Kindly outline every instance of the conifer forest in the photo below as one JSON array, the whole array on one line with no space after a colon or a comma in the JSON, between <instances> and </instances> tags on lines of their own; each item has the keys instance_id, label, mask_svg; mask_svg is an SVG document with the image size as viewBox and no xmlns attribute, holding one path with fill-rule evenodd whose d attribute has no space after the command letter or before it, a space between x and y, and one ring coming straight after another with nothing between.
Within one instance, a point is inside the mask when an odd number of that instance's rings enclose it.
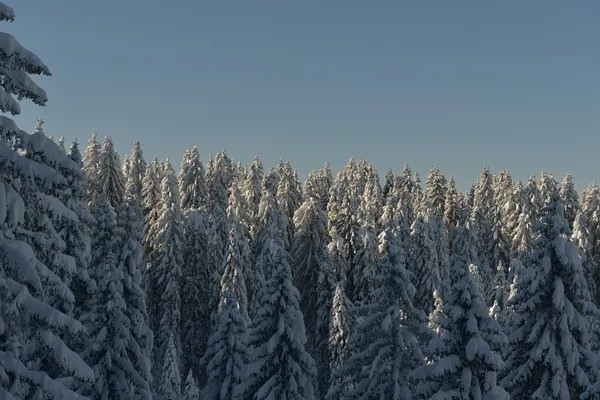
<instances>
[{"instance_id":1,"label":"conifer forest","mask_svg":"<svg viewBox=\"0 0 600 400\"><path fill-rule=\"evenodd\" d=\"M168 159L146 157L138 140L128 149L116 149L110 137L85 137L81 145L45 135L42 119L24 132L9 117L20 113L20 99L44 106L49 97L29 76L50 74L49 68L8 33L0 33L0 162L0 399L314 400L361 399L396 400L429 399L600 399L600 188L593 183L578 194L570 174L560 177L541 171L524 183L512 178L508 170L483 168L468 192L459 191L453 177L434 166L421 178L403 163L381 174L365 159L351 160L339 171L332 171L327 163L311 172L303 183L289 161L266 167L257 156L249 166L234 160L222 149L185 148L177 174ZM15 17L13 9L0 3L0 20L11 23ZM202 160L199 151L215 153Z\"/></svg>"}]
</instances>

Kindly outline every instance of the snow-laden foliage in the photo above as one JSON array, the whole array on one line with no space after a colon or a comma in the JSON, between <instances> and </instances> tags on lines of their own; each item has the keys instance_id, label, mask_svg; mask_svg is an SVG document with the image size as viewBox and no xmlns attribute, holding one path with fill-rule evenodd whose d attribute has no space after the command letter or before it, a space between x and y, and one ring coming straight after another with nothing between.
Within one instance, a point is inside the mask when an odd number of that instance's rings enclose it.
<instances>
[{"instance_id":1,"label":"snow-laden foliage","mask_svg":"<svg viewBox=\"0 0 600 400\"><path fill-rule=\"evenodd\" d=\"M155 366L160 366L166 354L169 339L172 335L176 365L179 365L181 354L180 332L181 306L181 288L184 244L183 227L183 217L179 207L179 199L177 183L174 172L168 163L161 186L162 196L160 204L160 215L156 223L156 233L149 258L149 272L151 286L150 297L153 330L155 331L155 349L154 354Z\"/></svg>"},{"instance_id":2,"label":"snow-laden foliage","mask_svg":"<svg viewBox=\"0 0 600 400\"><path fill-rule=\"evenodd\" d=\"M598 312L591 300L577 248L570 238L568 223L564 217L563 206L556 189L552 189L545 198L545 205L536 220L536 250L526 260L524 271L518 275L517 291L509 302L514 311L511 318L510 350L506 367L507 374L502 381L503 386L516 398L552 399L577 399L588 387L599 379L597 371L597 357L591 350L590 322Z\"/></svg>"},{"instance_id":3,"label":"snow-laden foliage","mask_svg":"<svg viewBox=\"0 0 600 400\"><path fill-rule=\"evenodd\" d=\"M443 296L443 305L436 308L435 326L438 333L430 342L425 351L431 362L417 368L411 376L418 382L417 394L422 398L441 399L511 399L505 390L498 386L496 376L503 366L502 357L496 352L506 339L498 322L490 316L477 283L463 259L456 258L452 271L452 286ZM469 242L464 227L459 227L455 239L454 255L464 253Z\"/></svg>"},{"instance_id":4,"label":"snow-laden foliage","mask_svg":"<svg viewBox=\"0 0 600 400\"><path fill-rule=\"evenodd\" d=\"M144 190L144 181L147 165L143 155L140 141L135 141L129 157L129 165L128 172L125 174L126 190L129 195L141 202L143 197L142 194Z\"/></svg>"},{"instance_id":5,"label":"snow-laden foliage","mask_svg":"<svg viewBox=\"0 0 600 400\"><path fill-rule=\"evenodd\" d=\"M209 262L209 221L203 209L190 209L185 214L183 261L182 273L183 283L181 295L182 306L181 327L182 357L182 371L189 370L198 382L202 382L202 374L200 368L200 359L204 353L208 336L210 332L209 292L212 284L212 271Z\"/></svg>"},{"instance_id":6,"label":"snow-laden foliage","mask_svg":"<svg viewBox=\"0 0 600 400\"><path fill-rule=\"evenodd\" d=\"M205 171L198 150L195 146L191 149L187 149L182 158L182 163L178 179L179 189L181 201L181 208L184 212L190 209L199 209L207 206L207 191L205 179Z\"/></svg>"},{"instance_id":7,"label":"snow-laden foliage","mask_svg":"<svg viewBox=\"0 0 600 400\"><path fill-rule=\"evenodd\" d=\"M371 398L381 398L398 400L410 398L414 389L407 376L425 361L421 349L421 341L429 336L425 313L414 307L412 301L416 291L411 282L411 274L405 269L405 254L394 229L390 228L382 233L380 242L381 266L375 279L375 285L368 302L358 307L359 321L350 338L351 356L334 371L332 377L335 384L330 388L327 398L334 399L342 397L348 399Z\"/></svg>"},{"instance_id":8,"label":"snow-laden foliage","mask_svg":"<svg viewBox=\"0 0 600 400\"><path fill-rule=\"evenodd\" d=\"M236 391L244 398L265 399L314 399L316 370L314 359L305 349L306 339L304 321L299 305L299 294L292 282L291 269L288 262L289 256L283 246L282 233L277 223L280 218L276 215L266 215L263 220L268 222L263 226L262 245L260 255L265 275L265 285L259 292L259 307L252 321L249 332L249 345L252 349L252 360L244 369L242 382ZM270 206L268 214L274 214L278 211ZM262 194L264 199L273 196L267 192Z\"/></svg>"}]
</instances>

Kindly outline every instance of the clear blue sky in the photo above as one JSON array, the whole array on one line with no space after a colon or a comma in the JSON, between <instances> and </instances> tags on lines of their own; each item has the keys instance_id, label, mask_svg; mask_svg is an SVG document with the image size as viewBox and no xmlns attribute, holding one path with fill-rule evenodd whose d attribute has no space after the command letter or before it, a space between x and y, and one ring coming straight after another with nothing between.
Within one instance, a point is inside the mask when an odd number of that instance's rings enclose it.
<instances>
[{"instance_id":1,"label":"clear blue sky","mask_svg":"<svg viewBox=\"0 0 600 400\"><path fill-rule=\"evenodd\" d=\"M111 135L123 156L139 138L148 159L155 153L179 165L181 152L189 145L197 145L204 159L224 147L233 158L248 162L257 154L267 166L280 158L291 160L303 179L312 167L320 167L327 158L337 170L352 156L369 158L383 175L389 166L398 172L406 161L422 175L435 163L457 179L460 189L467 189L485 163L494 171L505 167L519 180L545 169L559 175L571 170L580 189L593 180L600 181L600 22L600 1L573 1L382 1L344 0L269 1L39 0L4 0L16 10L17 22L2 27L45 61L55 76L37 79L47 90L50 100L46 109L24 103L22 116L16 118L22 128L31 132L38 117L44 118L46 131L85 143L94 129L100 136Z\"/></svg>"}]
</instances>

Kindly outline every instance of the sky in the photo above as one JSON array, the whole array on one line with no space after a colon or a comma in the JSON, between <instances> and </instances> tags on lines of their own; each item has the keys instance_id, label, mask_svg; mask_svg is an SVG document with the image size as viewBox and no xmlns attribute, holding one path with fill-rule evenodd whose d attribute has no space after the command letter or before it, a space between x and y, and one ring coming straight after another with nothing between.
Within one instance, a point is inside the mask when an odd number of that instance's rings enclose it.
<instances>
[{"instance_id":1,"label":"sky","mask_svg":"<svg viewBox=\"0 0 600 400\"><path fill-rule=\"evenodd\" d=\"M130 151L134 140L140 140L147 159L169 157L177 169L185 148L196 144L204 160L224 147L232 158L249 164L257 154L267 168L280 158L290 161L302 178L328 160L336 171L351 157L369 159L383 176L389 167L399 173L405 162L423 176L435 164L448 176L453 175L460 189L467 190L485 164L494 172L504 167L517 179L525 180L543 169L560 177L569 170L580 190L593 181L599 181L600 119L600 23L600 2L589 0L571 2L533 0L496 2L466 1L327 0L283 1L154 1L8 0L18 18L2 27L47 64L54 76L33 78L48 92L49 103L43 108L24 102L21 115L15 118L22 129L32 132L37 118L43 118L45 131L85 144L94 130L100 136L111 136L122 156Z\"/></svg>"}]
</instances>

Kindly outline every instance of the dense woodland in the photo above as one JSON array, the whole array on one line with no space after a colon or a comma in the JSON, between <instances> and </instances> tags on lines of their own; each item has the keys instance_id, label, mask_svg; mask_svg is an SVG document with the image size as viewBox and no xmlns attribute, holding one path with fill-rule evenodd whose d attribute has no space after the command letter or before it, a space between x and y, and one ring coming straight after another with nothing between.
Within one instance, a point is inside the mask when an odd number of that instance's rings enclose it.
<instances>
[{"instance_id":1,"label":"dense woodland","mask_svg":"<svg viewBox=\"0 0 600 400\"><path fill-rule=\"evenodd\" d=\"M579 196L568 173L560 183L544 172L524 183L513 180L505 169L494 174L485 166L467 193L459 192L451 175L448 180L438 167L430 168L423 183L407 166L381 177L367 160L351 161L334 177L328 165L312 171L303 184L288 161L266 169L257 157L250 165L234 162L223 149L202 163L197 147L186 149L178 175L168 160L145 160L140 142L121 160L110 137L91 137L84 151L47 136L40 119L31 134L19 129L10 118L0 116L0 398L5 399L397 399L600 399L599 329L600 271L600 189L592 183ZM0 32L0 102L3 113L20 114L18 98L46 105L47 95L28 75L50 75L49 69L10 35ZM0 20L14 21L14 10L0 3Z\"/></svg>"}]
</instances>

